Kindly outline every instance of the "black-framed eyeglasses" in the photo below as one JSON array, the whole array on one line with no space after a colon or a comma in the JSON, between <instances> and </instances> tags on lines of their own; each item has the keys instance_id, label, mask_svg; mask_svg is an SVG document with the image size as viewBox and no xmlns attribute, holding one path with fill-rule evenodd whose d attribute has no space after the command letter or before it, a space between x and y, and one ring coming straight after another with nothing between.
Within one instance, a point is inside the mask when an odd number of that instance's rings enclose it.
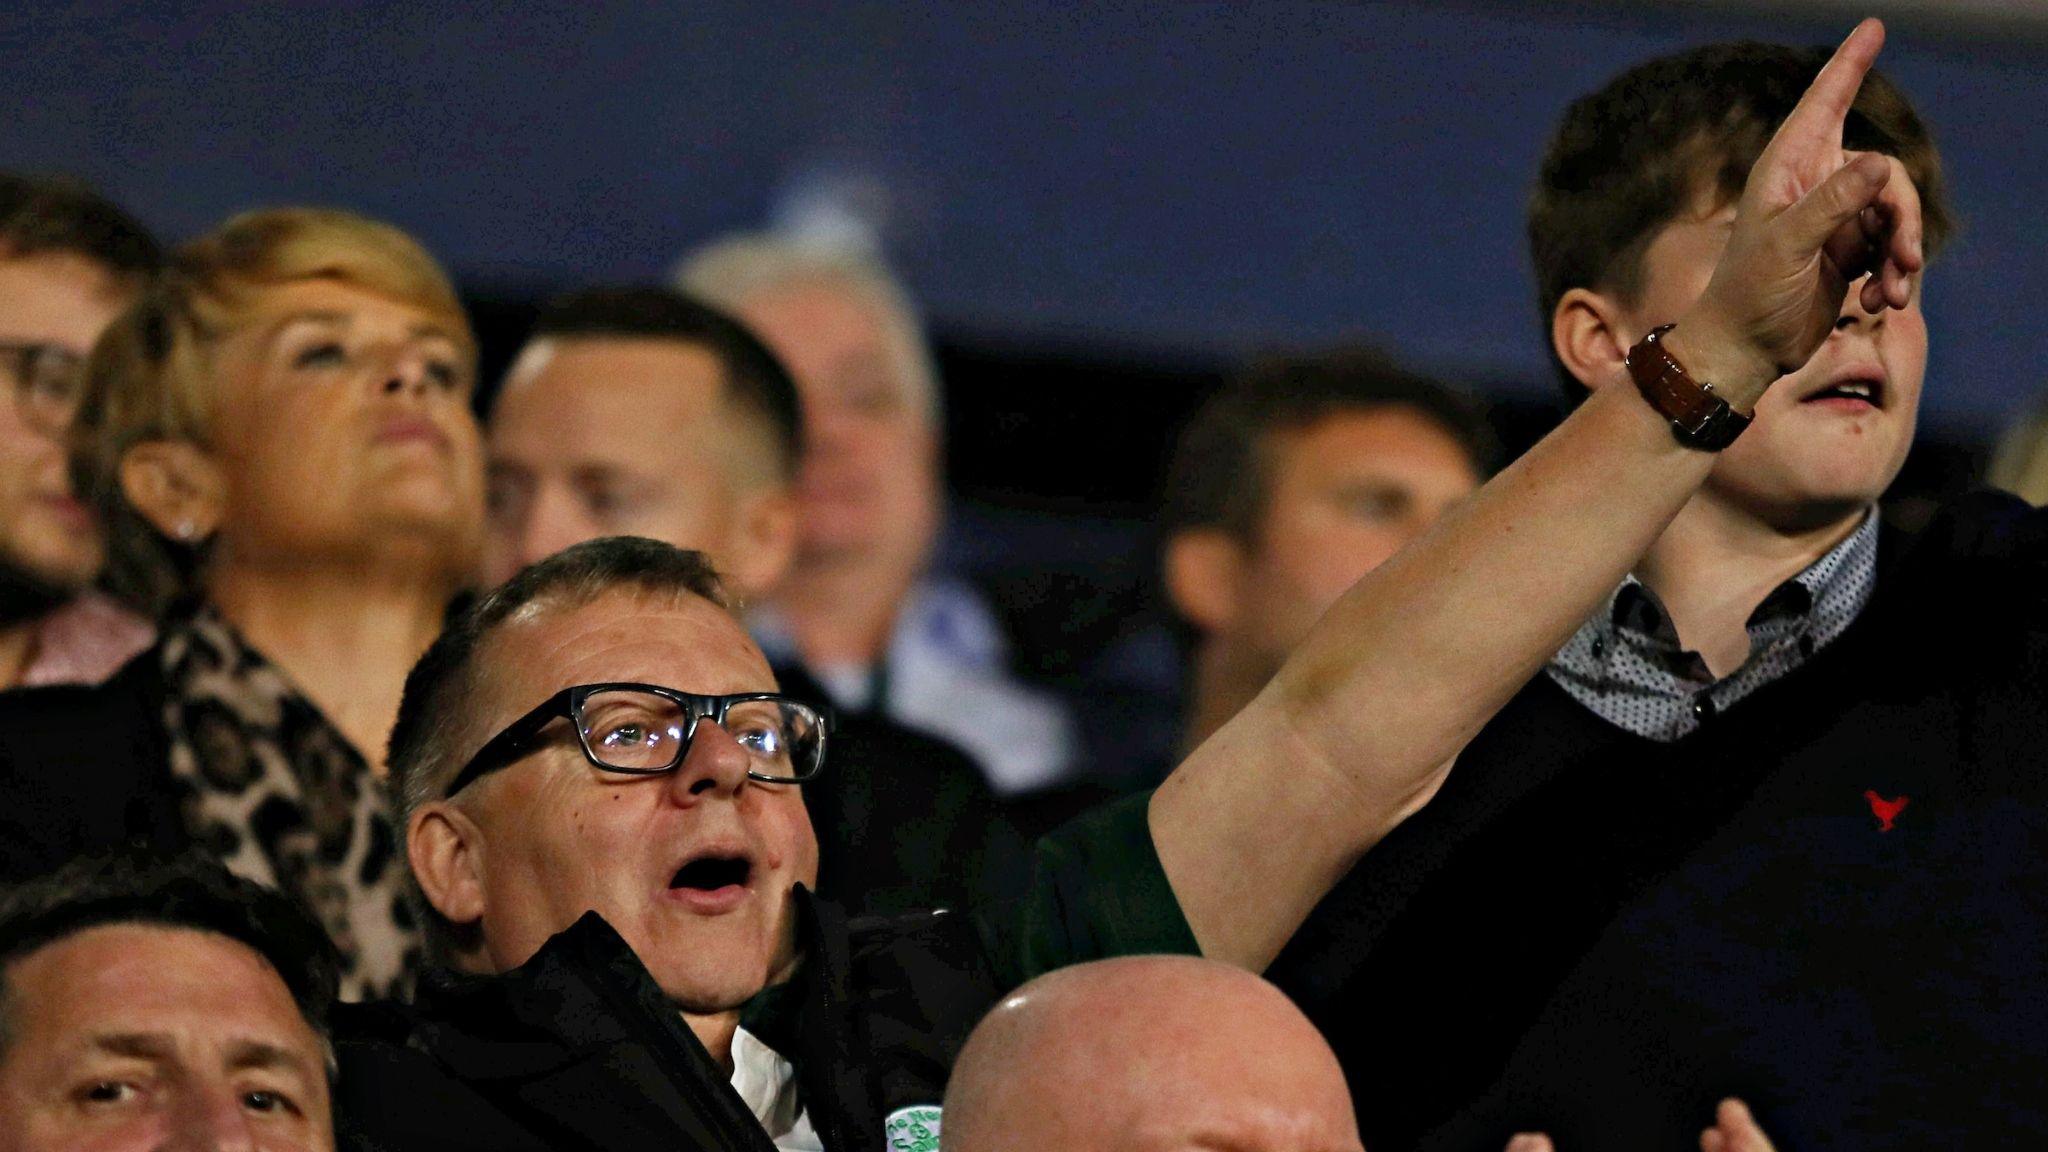
<instances>
[{"instance_id":1,"label":"black-framed eyeglasses","mask_svg":"<svg viewBox=\"0 0 2048 1152\"><path fill-rule=\"evenodd\" d=\"M77 412L84 388L84 357L71 349L45 342L18 342L0 341L0 372L24 423L41 432L54 435L68 427Z\"/></svg>"},{"instance_id":2,"label":"black-framed eyeglasses","mask_svg":"<svg viewBox=\"0 0 2048 1152\"><path fill-rule=\"evenodd\" d=\"M726 731L749 755L748 777L767 783L802 783L815 777L823 766L830 721L829 712L778 693L702 695L645 683L609 682L565 687L490 739L453 778L442 797L451 797L476 779L514 763L540 745L540 733L558 718L570 718L587 761L603 771L632 775L658 775L675 769L686 755L700 722L707 719Z\"/></svg>"}]
</instances>

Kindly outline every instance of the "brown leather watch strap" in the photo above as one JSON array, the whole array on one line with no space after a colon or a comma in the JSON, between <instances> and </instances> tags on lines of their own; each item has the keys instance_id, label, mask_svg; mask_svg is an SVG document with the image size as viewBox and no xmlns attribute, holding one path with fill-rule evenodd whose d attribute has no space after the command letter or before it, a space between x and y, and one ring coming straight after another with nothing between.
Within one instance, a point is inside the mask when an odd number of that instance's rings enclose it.
<instances>
[{"instance_id":1,"label":"brown leather watch strap","mask_svg":"<svg viewBox=\"0 0 2048 1152\"><path fill-rule=\"evenodd\" d=\"M1711 383L1696 382L1663 344L1660 339L1676 326L1668 323L1653 330L1629 351L1625 360L1634 384L1651 406L1671 422L1676 439L1689 447L1707 451L1720 451L1734 441L1751 423L1751 417L1738 412L1713 390Z\"/></svg>"}]
</instances>

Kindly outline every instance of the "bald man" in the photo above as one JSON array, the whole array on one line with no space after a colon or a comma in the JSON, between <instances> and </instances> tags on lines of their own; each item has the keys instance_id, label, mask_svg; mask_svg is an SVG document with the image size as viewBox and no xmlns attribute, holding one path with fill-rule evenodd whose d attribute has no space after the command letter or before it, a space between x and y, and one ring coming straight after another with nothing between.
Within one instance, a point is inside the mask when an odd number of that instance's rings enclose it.
<instances>
[{"instance_id":1,"label":"bald man","mask_svg":"<svg viewBox=\"0 0 2048 1152\"><path fill-rule=\"evenodd\" d=\"M1111 1152L1221 1148L1244 1152L1362 1152L1346 1078L1323 1038L1285 996L1259 977L1218 962L1178 955L1112 959L1063 969L1031 981L1000 1003L977 1027L960 1055L945 1096L944 1152L998 1152L1033 1148Z\"/></svg>"},{"instance_id":2,"label":"bald man","mask_svg":"<svg viewBox=\"0 0 2048 1152\"><path fill-rule=\"evenodd\" d=\"M935 1109L904 1109L889 1119L890 1147L929 1152L1012 1152L1016 1149L1057 1148L1067 1152L1362 1152L1352 1102L1341 1068L1320 1033L1279 989L1238 967L1188 956L1135 956L1070 966L1033 980L1002 1001L974 1030L959 1057L945 1095L943 1126ZM1702 1152L1774 1152L1743 1103L1727 1099L1700 1138ZM1521 1132L1510 1139L1505 1152L1555 1152L1548 1136Z\"/></svg>"}]
</instances>

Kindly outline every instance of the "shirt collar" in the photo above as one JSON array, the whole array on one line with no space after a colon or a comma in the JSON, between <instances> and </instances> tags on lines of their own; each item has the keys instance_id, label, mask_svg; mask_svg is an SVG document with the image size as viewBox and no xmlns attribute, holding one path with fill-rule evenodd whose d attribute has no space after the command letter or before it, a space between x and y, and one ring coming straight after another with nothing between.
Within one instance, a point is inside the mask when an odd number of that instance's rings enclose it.
<instances>
[{"instance_id":1,"label":"shirt collar","mask_svg":"<svg viewBox=\"0 0 2048 1152\"><path fill-rule=\"evenodd\" d=\"M1881 522L1874 507L1866 513L1858 528L1815 562L1774 589L1751 614L1746 625L1752 635L1767 635L1798 628L1825 605L1865 598L1874 570ZM1681 645L1675 631L1657 595L1631 572L1608 601L1606 609L1588 623L1603 637L1617 630L1632 633L1635 640L1675 650Z\"/></svg>"}]
</instances>

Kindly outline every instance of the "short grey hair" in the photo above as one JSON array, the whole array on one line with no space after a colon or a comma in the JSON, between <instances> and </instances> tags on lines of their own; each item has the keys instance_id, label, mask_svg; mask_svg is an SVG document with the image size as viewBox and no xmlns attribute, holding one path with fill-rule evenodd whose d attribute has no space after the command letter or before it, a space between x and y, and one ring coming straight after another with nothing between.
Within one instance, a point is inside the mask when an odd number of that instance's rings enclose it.
<instances>
[{"instance_id":1,"label":"short grey hair","mask_svg":"<svg viewBox=\"0 0 2048 1152\"><path fill-rule=\"evenodd\" d=\"M899 278L881 258L862 246L788 238L768 233L739 233L713 240L685 256L673 276L675 287L731 312L741 312L748 301L768 292L789 287L820 285L838 289L869 308L880 322L895 352L896 376L910 400L926 412L933 427L940 425L943 412L938 376L919 311Z\"/></svg>"}]
</instances>

